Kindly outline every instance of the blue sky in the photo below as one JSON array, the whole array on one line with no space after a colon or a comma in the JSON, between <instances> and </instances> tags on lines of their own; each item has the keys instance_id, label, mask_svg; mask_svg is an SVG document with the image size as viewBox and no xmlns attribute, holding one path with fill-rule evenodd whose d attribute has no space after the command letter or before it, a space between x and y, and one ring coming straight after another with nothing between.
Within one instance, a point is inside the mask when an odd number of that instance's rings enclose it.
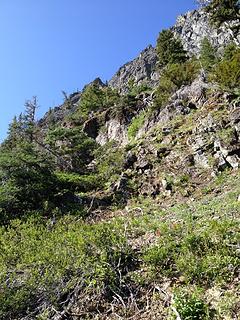
<instances>
[{"instance_id":1,"label":"blue sky","mask_svg":"<svg viewBox=\"0 0 240 320\"><path fill-rule=\"evenodd\" d=\"M195 8L194 0L151 0L145 1L139 0L13 0L0 0L0 141L6 136L8 124L14 116L24 110L24 102L36 94L40 105L38 112L38 117L42 116L49 108L59 104L63 101L62 90L68 93L81 89L84 85L99 76L104 80L109 80L121 65L134 58L149 44L155 44L159 31L174 24L177 15Z\"/></svg>"}]
</instances>

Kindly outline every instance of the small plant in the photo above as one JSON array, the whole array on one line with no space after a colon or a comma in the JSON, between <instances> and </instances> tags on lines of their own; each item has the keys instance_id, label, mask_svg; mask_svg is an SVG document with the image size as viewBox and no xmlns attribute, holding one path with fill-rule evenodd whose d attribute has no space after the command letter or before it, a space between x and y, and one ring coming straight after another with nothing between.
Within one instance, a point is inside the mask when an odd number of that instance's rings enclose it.
<instances>
[{"instance_id":1,"label":"small plant","mask_svg":"<svg viewBox=\"0 0 240 320\"><path fill-rule=\"evenodd\" d=\"M209 308L208 306L202 299L199 292L196 289L195 292L183 291L180 289L178 289L175 294L175 298L174 300L176 309L183 320L205 320L210 319L209 316Z\"/></svg>"},{"instance_id":2,"label":"small plant","mask_svg":"<svg viewBox=\"0 0 240 320\"><path fill-rule=\"evenodd\" d=\"M131 123L128 128L128 136L129 140L131 140L135 138L137 133L139 130L143 125L147 117L147 113L145 112L141 112L137 117L133 118L132 122Z\"/></svg>"}]
</instances>

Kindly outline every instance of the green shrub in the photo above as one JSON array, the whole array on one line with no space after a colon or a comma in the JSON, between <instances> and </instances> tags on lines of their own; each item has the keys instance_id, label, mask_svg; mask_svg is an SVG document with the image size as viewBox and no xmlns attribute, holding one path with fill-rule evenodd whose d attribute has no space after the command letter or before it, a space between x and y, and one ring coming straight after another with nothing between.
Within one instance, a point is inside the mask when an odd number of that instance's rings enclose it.
<instances>
[{"instance_id":1,"label":"green shrub","mask_svg":"<svg viewBox=\"0 0 240 320\"><path fill-rule=\"evenodd\" d=\"M202 300L201 296L198 291L193 292L181 291L180 289L176 291L175 296L175 301L174 299L176 309L180 315L181 319L188 320L205 320L210 319L209 314L209 309L207 304Z\"/></svg>"},{"instance_id":2,"label":"green shrub","mask_svg":"<svg viewBox=\"0 0 240 320\"><path fill-rule=\"evenodd\" d=\"M239 49L234 52L232 52L230 60L225 58L219 62L213 70L210 76L210 79L218 83L223 90L225 90L229 91L233 93L239 91L240 89L240 49ZM226 56L229 57L229 55Z\"/></svg>"},{"instance_id":3,"label":"green shrub","mask_svg":"<svg viewBox=\"0 0 240 320\"><path fill-rule=\"evenodd\" d=\"M131 123L128 128L128 137L130 140L135 138L138 131L144 124L145 121L147 117L147 112L141 112L139 115L132 119Z\"/></svg>"},{"instance_id":4,"label":"green shrub","mask_svg":"<svg viewBox=\"0 0 240 320\"><path fill-rule=\"evenodd\" d=\"M123 228L116 223L102 223L95 226L84 224L80 221L69 216L61 219L54 225L34 220L23 222L16 220L11 223L7 229L0 228L0 242L1 246L0 265L0 319L11 319L25 315L43 302L46 306L57 305L65 294L70 294L77 285L82 294L90 297L105 290L117 290L119 276L118 271L126 267L128 259L132 254L126 241Z\"/></svg>"},{"instance_id":5,"label":"green shrub","mask_svg":"<svg viewBox=\"0 0 240 320\"><path fill-rule=\"evenodd\" d=\"M155 107L160 107L165 105L172 94L178 90L182 85L187 85L191 83L197 76L199 72L200 66L197 61L192 60L181 64L171 64L166 67L161 75L158 87L156 92L156 96L154 104Z\"/></svg>"},{"instance_id":6,"label":"green shrub","mask_svg":"<svg viewBox=\"0 0 240 320\"><path fill-rule=\"evenodd\" d=\"M81 175L74 173L60 172L56 172L56 175L58 179L59 183L61 183L64 189L73 191L74 192L85 192L95 190L99 188L101 186L102 182L98 175L97 174Z\"/></svg>"}]
</instances>

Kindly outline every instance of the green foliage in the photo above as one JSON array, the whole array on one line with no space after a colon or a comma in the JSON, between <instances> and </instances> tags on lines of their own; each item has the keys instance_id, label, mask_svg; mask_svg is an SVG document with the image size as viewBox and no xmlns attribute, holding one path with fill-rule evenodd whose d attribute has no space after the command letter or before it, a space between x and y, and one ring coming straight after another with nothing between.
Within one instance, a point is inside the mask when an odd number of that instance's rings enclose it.
<instances>
[{"instance_id":1,"label":"green foliage","mask_svg":"<svg viewBox=\"0 0 240 320\"><path fill-rule=\"evenodd\" d=\"M95 153L95 156L97 164L97 169L101 179L105 182L106 186L108 187L112 184L110 183L116 182L122 172L123 168L124 153L123 150L114 145L114 141L110 141L110 142L103 146L97 149Z\"/></svg>"},{"instance_id":2,"label":"green foliage","mask_svg":"<svg viewBox=\"0 0 240 320\"><path fill-rule=\"evenodd\" d=\"M209 2L210 3L206 6L205 10L210 13L210 18L212 23L219 27L222 23L233 20L236 20L240 18L240 8L239 1L235 0L213 0Z\"/></svg>"},{"instance_id":3,"label":"green foliage","mask_svg":"<svg viewBox=\"0 0 240 320\"><path fill-rule=\"evenodd\" d=\"M200 294L196 289L195 292L190 292L177 290L175 296L175 305L176 309L180 315L181 319L188 320L205 320L210 319L209 314L208 306L202 299Z\"/></svg>"},{"instance_id":4,"label":"green foliage","mask_svg":"<svg viewBox=\"0 0 240 320\"><path fill-rule=\"evenodd\" d=\"M115 223L104 223L93 226L85 224L69 216L58 220L55 226L51 226L51 221L45 225L41 220L29 220L24 223L18 220L12 221L8 229L0 228L0 242L1 246L0 265L0 319L11 319L25 315L27 310L30 311L43 301L49 305L55 305L65 294L69 294L77 286L82 294L92 298L104 290L117 290L119 274L117 270L121 271L122 266L124 267L128 258L132 253L126 241L122 227ZM85 305L86 310L89 305Z\"/></svg>"},{"instance_id":5,"label":"green foliage","mask_svg":"<svg viewBox=\"0 0 240 320\"><path fill-rule=\"evenodd\" d=\"M169 64L184 63L187 59L186 52L183 48L181 41L181 40L176 38L171 30L163 30L159 35L158 39L157 40L157 48L158 62L160 67L163 67Z\"/></svg>"},{"instance_id":6,"label":"green foliage","mask_svg":"<svg viewBox=\"0 0 240 320\"><path fill-rule=\"evenodd\" d=\"M98 175L96 174L82 175L76 173L62 172L58 172L57 171L56 176L61 184L66 190L70 190L74 192L85 192L95 190L101 186L101 180L100 180Z\"/></svg>"},{"instance_id":7,"label":"green foliage","mask_svg":"<svg viewBox=\"0 0 240 320\"><path fill-rule=\"evenodd\" d=\"M208 71L212 69L217 60L216 55L216 51L211 44L207 37L206 37L202 40L201 44L200 57L200 61L204 70Z\"/></svg>"},{"instance_id":8,"label":"green foliage","mask_svg":"<svg viewBox=\"0 0 240 320\"><path fill-rule=\"evenodd\" d=\"M85 223L78 218L66 216L55 221L50 219L44 222L38 216L24 221L14 220L6 227L0 227L0 319L13 319L29 315L33 310L35 319L49 319L48 310L55 309L61 311L66 297L72 297L76 292L78 305L86 314L86 318L94 317L94 310L101 310L101 315L110 308L112 302L119 295L128 308L129 291L125 289L129 286L134 299L144 308L144 299L151 288L155 289L158 283L169 283L167 294L172 293L174 306L182 319L215 319L216 314L220 320L225 316L233 316L233 310L238 301L234 288L239 264L238 247L239 238L238 230L239 203L236 198L239 194L239 173L232 176L228 173L219 177L215 183L224 187L224 193L185 204L159 210L159 203L154 204L152 200L146 198L140 203L133 203L128 208L128 215L99 223ZM123 303L118 303L118 314L122 314L121 309L127 310ZM147 303L149 310L155 310L151 297ZM77 176L69 176L62 179L76 182ZM44 309L45 315L37 315L37 311ZM138 292L141 290L145 293L139 299ZM141 215L136 214L141 207Z\"/></svg>"},{"instance_id":9,"label":"green foliage","mask_svg":"<svg viewBox=\"0 0 240 320\"><path fill-rule=\"evenodd\" d=\"M227 48L227 52L225 56L215 67L212 71L211 75L210 76L211 80L212 80L218 83L223 90L225 90L229 91L233 93L239 91L240 87L240 49L232 51L229 55L229 51Z\"/></svg>"},{"instance_id":10,"label":"green foliage","mask_svg":"<svg viewBox=\"0 0 240 320\"><path fill-rule=\"evenodd\" d=\"M78 109L77 110L72 116L73 119L79 119L77 118L82 117L85 119L88 115L90 113L94 111L101 111L105 108L111 107L115 105L119 100L120 99L119 95L116 90L113 89L107 86L100 86L98 83L94 82L93 83L85 87L81 96Z\"/></svg>"},{"instance_id":11,"label":"green foliage","mask_svg":"<svg viewBox=\"0 0 240 320\"><path fill-rule=\"evenodd\" d=\"M96 143L93 139L89 137L83 132L81 127L76 126L72 128L58 127L53 129L49 131L46 138L46 142L50 147L52 152L56 157L57 164L60 169L64 169L66 171L74 171L80 173L85 173L86 169L86 165L93 159L93 152L96 147Z\"/></svg>"},{"instance_id":12,"label":"green foliage","mask_svg":"<svg viewBox=\"0 0 240 320\"><path fill-rule=\"evenodd\" d=\"M128 136L130 140L135 138L138 131L143 125L147 117L147 112L143 112L139 114L139 115L132 119L131 123L128 128Z\"/></svg>"},{"instance_id":13,"label":"green foliage","mask_svg":"<svg viewBox=\"0 0 240 320\"><path fill-rule=\"evenodd\" d=\"M224 50L223 57L224 60L230 60L235 57L234 56L236 53L237 55L238 50L239 50L238 46L234 43L229 43L225 48Z\"/></svg>"},{"instance_id":14,"label":"green foliage","mask_svg":"<svg viewBox=\"0 0 240 320\"><path fill-rule=\"evenodd\" d=\"M139 85L136 85L134 80L132 77L128 82L128 95L133 96L134 96L134 97L143 92L145 92L151 90L151 89L148 85L143 83Z\"/></svg>"},{"instance_id":15,"label":"green foliage","mask_svg":"<svg viewBox=\"0 0 240 320\"><path fill-rule=\"evenodd\" d=\"M26 112L17 119L15 118L13 122L10 126L8 137L1 146L0 159L0 204L1 222L6 222L12 217L26 214L30 211L38 209L43 209L45 201L53 203L58 202L59 185L56 177L54 173L54 167L50 158L35 142L35 121L36 99L26 104Z\"/></svg>"},{"instance_id":16,"label":"green foliage","mask_svg":"<svg viewBox=\"0 0 240 320\"><path fill-rule=\"evenodd\" d=\"M178 90L183 85L188 85L197 77L200 67L198 62L194 60L191 60L181 64L171 64L166 67L163 72L160 78L159 85L156 92L156 96L155 100L154 105L157 108L165 105L172 94Z\"/></svg>"}]
</instances>

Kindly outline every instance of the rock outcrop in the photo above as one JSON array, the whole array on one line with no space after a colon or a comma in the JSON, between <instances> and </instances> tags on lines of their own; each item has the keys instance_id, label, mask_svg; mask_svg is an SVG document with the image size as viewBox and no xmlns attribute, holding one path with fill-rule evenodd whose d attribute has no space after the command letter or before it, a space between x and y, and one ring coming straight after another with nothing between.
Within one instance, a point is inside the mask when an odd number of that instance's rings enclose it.
<instances>
[{"instance_id":1,"label":"rock outcrop","mask_svg":"<svg viewBox=\"0 0 240 320\"><path fill-rule=\"evenodd\" d=\"M191 55L198 55L200 51L201 42L206 36L217 50L221 52L228 43L233 42L240 46L240 33L235 31L234 32L234 27L239 26L239 21L233 21L230 23L225 23L218 28L211 25L209 21L209 15L201 9L192 11L178 17L175 25L171 28L175 35L180 38L186 51ZM137 58L121 67L109 82L110 87L116 88L122 93L126 93L128 90L128 86L129 80L133 79L136 85L145 84L151 87L155 87L158 83L159 75L157 71L157 56L156 49L151 45L144 49Z\"/></svg>"},{"instance_id":2,"label":"rock outcrop","mask_svg":"<svg viewBox=\"0 0 240 320\"><path fill-rule=\"evenodd\" d=\"M217 28L213 26L209 23L209 15L202 9L189 12L184 15L179 16L175 25L172 29L175 34L180 37L181 40L186 51L192 54L198 55L200 50L201 42L206 36L209 39L216 50L221 51L228 43L233 42L240 46L240 33L237 34L233 31L233 27L239 25L239 21L233 21L230 23L224 23L221 27Z\"/></svg>"},{"instance_id":3,"label":"rock outcrop","mask_svg":"<svg viewBox=\"0 0 240 320\"><path fill-rule=\"evenodd\" d=\"M157 58L156 49L150 45L144 50L140 54L137 58L132 61L127 63L118 70L118 71L112 78L109 82L109 85L114 88L116 88L122 93L126 93L128 90L128 85L130 80L133 80L137 85L144 84L154 87L157 84L159 76L156 70Z\"/></svg>"}]
</instances>

